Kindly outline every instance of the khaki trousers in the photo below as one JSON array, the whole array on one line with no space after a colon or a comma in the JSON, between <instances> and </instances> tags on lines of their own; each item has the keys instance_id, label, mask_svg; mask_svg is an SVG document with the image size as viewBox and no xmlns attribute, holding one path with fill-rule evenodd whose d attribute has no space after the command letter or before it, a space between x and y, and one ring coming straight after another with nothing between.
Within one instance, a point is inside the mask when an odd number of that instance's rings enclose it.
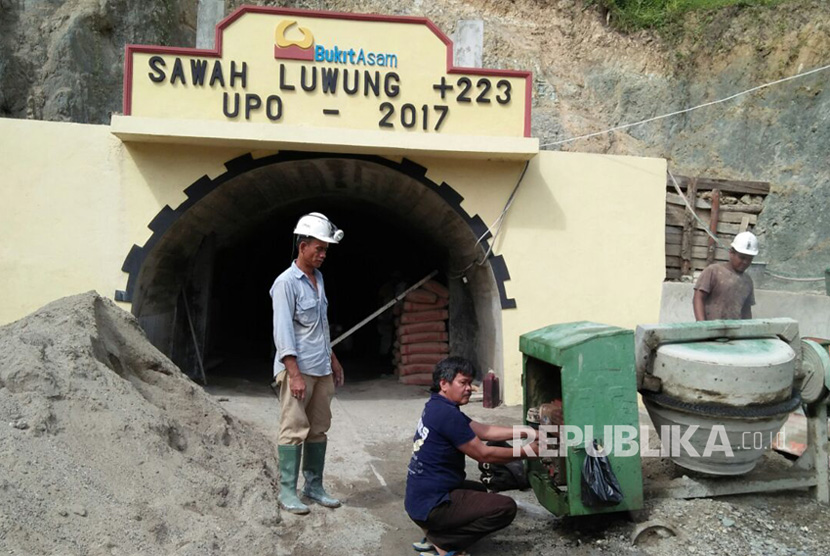
<instances>
[{"instance_id":1,"label":"khaki trousers","mask_svg":"<svg viewBox=\"0 0 830 556\"><path fill-rule=\"evenodd\" d=\"M305 396L303 401L293 397L290 390L288 372L283 370L277 376L276 381L279 386L280 414L280 426L278 444L283 445L297 445L307 442L311 443L327 441L326 433L329 429L331 424L331 401L334 395L334 387L333 374L318 377L301 374L306 384Z\"/></svg>"}]
</instances>

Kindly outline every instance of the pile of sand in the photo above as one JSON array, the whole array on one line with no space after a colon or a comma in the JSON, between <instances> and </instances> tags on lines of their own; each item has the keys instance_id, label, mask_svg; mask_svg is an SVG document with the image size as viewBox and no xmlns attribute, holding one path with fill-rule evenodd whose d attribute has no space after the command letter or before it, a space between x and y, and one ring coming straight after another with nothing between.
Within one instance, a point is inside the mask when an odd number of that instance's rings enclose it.
<instances>
[{"instance_id":1,"label":"pile of sand","mask_svg":"<svg viewBox=\"0 0 830 556\"><path fill-rule=\"evenodd\" d=\"M162 555L249 554L278 554L277 460L272 442L234 418L149 343L133 317L94 292L57 300L23 319L0 328L0 552L6 554Z\"/></svg>"}]
</instances>

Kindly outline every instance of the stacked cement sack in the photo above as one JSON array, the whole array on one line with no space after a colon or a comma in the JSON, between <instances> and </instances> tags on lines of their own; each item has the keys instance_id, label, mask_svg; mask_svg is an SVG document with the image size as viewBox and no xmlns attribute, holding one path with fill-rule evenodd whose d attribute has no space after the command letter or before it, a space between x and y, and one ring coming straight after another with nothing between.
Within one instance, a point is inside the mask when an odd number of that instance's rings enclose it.
<instances>
[{"instance_id":1,"label":"stacked cement sack","mask_svg":"<svg viewBox=\"0 0 830 556\"><path fill-rule=\"evenodd\" d=\"M447 322L448 318L449 290L438 282L430 281L419 288L411 292L395 308L396 338L393 354L399 381L405 384L424 385L432 385L432 372L436 363L448 356L449 350Z\"/></svg>"}]
</instances>

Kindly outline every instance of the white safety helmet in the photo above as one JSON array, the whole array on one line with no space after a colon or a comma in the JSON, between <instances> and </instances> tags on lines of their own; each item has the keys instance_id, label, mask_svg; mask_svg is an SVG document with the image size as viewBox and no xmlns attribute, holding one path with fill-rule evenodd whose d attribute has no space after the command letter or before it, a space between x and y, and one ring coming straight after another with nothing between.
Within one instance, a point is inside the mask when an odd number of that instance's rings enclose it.
<instances>
[{"instance_id":1,"label":"white safety helmet","mask_svg":"<svg viewBox=\"0 0 830 556\"><path fill-rule=\"evenodd\" d=\"M344 232L336 227L324 214L313 212L300 217L294 229L294 234L302 236L310 236L327 243L336 244L344 238Z\"/></svg>"},{"instance_id":2,"label":"white safety helmet","mask_svg":"<svg viewBox=\"0 0 830 556\"><path fill-rule=\"evenodd\" d=\"M736 235L731 245L732 248L739 253L755 257L759 252L759 245L757 237L752 232L745 231Z\"/></svg>"}]
</instances>

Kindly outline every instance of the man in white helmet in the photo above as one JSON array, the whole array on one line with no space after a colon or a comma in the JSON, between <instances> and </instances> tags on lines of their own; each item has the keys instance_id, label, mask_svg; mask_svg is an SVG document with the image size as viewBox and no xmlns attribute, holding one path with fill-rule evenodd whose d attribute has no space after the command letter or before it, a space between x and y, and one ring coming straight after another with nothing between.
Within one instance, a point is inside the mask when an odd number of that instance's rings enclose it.
<instances>
[{"instance_id":1,"label":"man in white helmet","mask_svg":"<svg viewBox=\"0 0 830 556\"><path fill-rule=\"evenodd\" d=\"M729 249L729 261L708 266L701 274L695 286L693 305L696 320L739 319L752 319L751 307L755 304L753 281L745 272L759 251L757 237L749 231L737 234Z\"/></svg>"},{"instance_id":2,"label":"man in white helmet","mask_svg":"<svg viewBox=\"0 0 830 556\"><path fill-rule=\"evenodd\" d=\"M288 269L278 276L270 289L273 311L273 332L276 349L274 372L279 389L280 407L280 426L278 444L281 485L279 499L282 508L294 514L307 514L311 509L297 496L297 484L301 461L305 484L301 495L326 507L340 507L340 501L330 496L323 488L323 474L327 441L326 435L331 423L331 403L335 387L344 383L343 369L332 350L327 312L328 305L322 275L319 269L325 260L328 247L341 241L344 234L321 213L310 213L300 218L294 230L297 258Z\"/></svg>"}]
</instances>

